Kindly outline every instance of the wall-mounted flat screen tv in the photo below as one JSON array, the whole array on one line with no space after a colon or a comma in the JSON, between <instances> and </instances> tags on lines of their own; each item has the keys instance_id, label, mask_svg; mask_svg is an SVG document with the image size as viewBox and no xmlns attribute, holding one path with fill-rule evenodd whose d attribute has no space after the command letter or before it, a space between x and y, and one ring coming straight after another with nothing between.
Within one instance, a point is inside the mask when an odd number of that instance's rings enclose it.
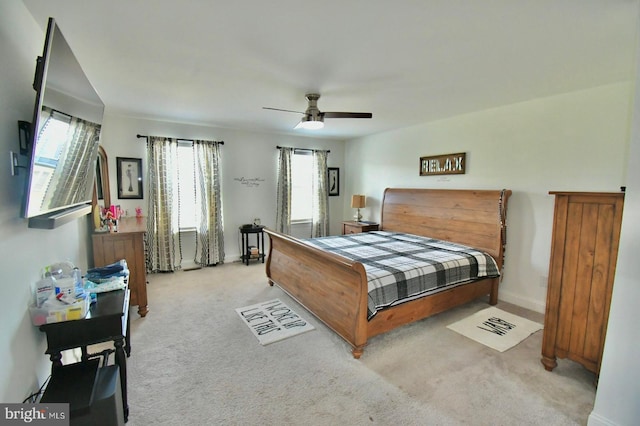
<instances>
[{"instance_id":1,"label":"wall-mounted flat screen tv","mask_svg":"<svg viewBox=\"0 0 640 426\"><path fill-rule=\"evenodd\" d=\"M53 18L49 18L43 54L37 61L33 87L37 93L31 130L28 171L22 215L29 220L29 227L44 228L53 228L90 212L93 192L97 157L104 105L83 71L60 29Z\"/></svg>"}]
</instances>

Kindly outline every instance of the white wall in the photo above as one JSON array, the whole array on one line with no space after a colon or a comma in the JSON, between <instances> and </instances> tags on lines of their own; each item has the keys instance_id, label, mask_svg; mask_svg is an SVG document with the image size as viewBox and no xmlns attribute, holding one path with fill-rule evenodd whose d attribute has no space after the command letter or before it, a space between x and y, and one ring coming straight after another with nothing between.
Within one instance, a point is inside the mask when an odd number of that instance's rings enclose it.
<instances>
[{"instance_id":1,"label":"white wall","mask_svg":"<svg viewBox=\"0 0 640 426\"><path fill-rule=\"evenodd\" d=\"M640 370L638 361L640 357L640 311L637 306L640 299L640 263L637 258L640 250L640 67L636 67L636 82L635 105L632 123L633 128L628 159L628 182L624 208L618 259L603 358L594 408L587 423L591 426L609 426L613 425L628 426L640 424ZM636 50L640 53L640 47Z\"/></svg>"},{"instance_id":2,"label":"white wall","mask_svg":"<svg viewBox=\"0 0 640 426\"><path fill-rule=\"evenodd\" d=\"M221 149L221 157L224 229L226 262L238 260L241 249L238 228L241 224L250 223L257 217L261 219L261 224L275 228L276 200L277 146L324 149L330 149L328 161L330 167L338 167L344 171L344 142L304 137L296 137L221 128L174 123L127 117L112 113L107 109L104 120L101 141L107 153L110 178L110 186L113 204L120 204L124 210L129 210L132 215L136 206L143 207L143 214L147 211L146 200L119 200L117 196L116 157L127 157L142 158L144 174L147 169L145 140L136 138L136 134L192 139L223 140L224 144ZM343 191L341 197L329 197L330 209L331 233L340 234L343 206ZM258 185L250 186L242 183L242 178L255 181ZM145 185L144 194L148 193Z\"/></svg>"},{"instance_id":3,"label":"white wall","mask_svg":"<svg viewBox=\"0 0 640 426\"><path fill-rule=\"evenodd\" d=\"M31 297L31 286L38 280L41 268L58 261L69 260L85 271L88 265L88 221L83 219L66 224L55 230L28 229L26 220L19 218L26 174L22 168L18 176L10 176L9 151L18 151L18 139L17 120L32 121L35 92L32 88L36 57L42 54L44 42L44 32L39 25L46 26L46 22L37 24L21 2L10 0L0 0L0 100L0 143L3 161L0 161L0 271L2 277L2 292L4 299L0 313L0 359L2 363L0 370L0 402L20 402L31 393L37 390L49 373L50 364L46 355L44 336L36 327L32 326L26 309ZM20 164L26 164L26 157L20 156Z\"/></svg>"},{"instance_id":4,"label":"white wall","mask_svg":"<svg viewBox=\"0 0 640 426\"><path fill-rule=\"evenodd\" d=\"M360 193L367 195L367 207L364 211L365 218L379 220L381 199L385 187L467 188L474 189L511 189L513 193L508 206L508 230L504 278L499 298L543 313L546 300L546 280L548 270L554 198L547 192L555 190L594 191L618 191L625 181L632 88L632 83L621 83L493 109L350 141L346 145L346 194ZM419 176L419 157L445 153L467 152L466 175ZM353 213L346 204L344 217L348 217Z\"/></svg>"}]
</instances>

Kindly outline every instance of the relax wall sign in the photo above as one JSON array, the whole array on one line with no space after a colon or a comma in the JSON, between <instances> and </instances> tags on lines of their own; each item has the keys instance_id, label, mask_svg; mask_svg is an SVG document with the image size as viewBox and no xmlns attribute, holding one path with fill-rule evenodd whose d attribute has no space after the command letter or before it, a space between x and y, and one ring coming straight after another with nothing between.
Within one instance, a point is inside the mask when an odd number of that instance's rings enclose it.
<instances>
[{"instance_id":1,"label":"relax wall sign","mask_svg":"<svg viewBox=\"0 0 640 426\"><path fill-rule=\"evenodd\" d=\"M433 156L420 157L420 176L456 174L464 174L466 165L466 153L456 153L454 154L448 154Z\"/></svg>"}]
</instances>

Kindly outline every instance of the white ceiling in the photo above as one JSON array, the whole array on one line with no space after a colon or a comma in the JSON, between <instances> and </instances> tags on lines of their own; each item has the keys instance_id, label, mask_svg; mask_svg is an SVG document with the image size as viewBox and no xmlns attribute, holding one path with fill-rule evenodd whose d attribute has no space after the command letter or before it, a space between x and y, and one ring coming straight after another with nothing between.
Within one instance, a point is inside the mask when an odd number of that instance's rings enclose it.
<instances>
[{"instance_id":1,"label":"white ceiling","mask_svg":"<svg viewBox=\"0 0 640 426\"><path fill-rule=\"evenodd\" d=\"M189 1L127 0L22 0L44 31L49 16L54 17L109 111L139 117L243 129L345 139L367 135L475 111L634 78L636 38L640 0L327 0L311 2L288 0L193 0ZM320 92L319 110L373 112L373 119L327 119L324 130L314 131L292 130L302 116L297 114L264 110L263 106L305 111L307 92Z\"/></svg>"}]
</instances>

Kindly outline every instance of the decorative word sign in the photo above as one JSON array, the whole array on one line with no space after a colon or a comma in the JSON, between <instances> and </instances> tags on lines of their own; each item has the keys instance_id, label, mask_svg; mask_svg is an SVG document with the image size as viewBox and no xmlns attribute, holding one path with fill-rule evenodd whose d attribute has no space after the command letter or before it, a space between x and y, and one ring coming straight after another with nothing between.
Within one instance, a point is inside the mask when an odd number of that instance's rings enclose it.
<instances>
[{"instance_id":1,"label":"decorative word sign","mask_svg":"<svg viewBox=\"0 0 640 426\"><path fill-rule=\"evenodd\" d=\"M239 178L234 178L234 180L247 187L255 187L260 186L260 183L266 181L264 180L266 179L257 177L253 178L249 178L241 177Z\"/></svg>"},{"instance_id":2,"label":"decorative word sign","mask_svg":"<svg viewBox=\"0 0 640 426\"><path fill-rule=\"evenodd\" d=\"M456 153L454 154L449 154L434 156L420 157L420 176L453 174L465 174L466 158L466 153Z\"/></svg>"}]
</instances>

